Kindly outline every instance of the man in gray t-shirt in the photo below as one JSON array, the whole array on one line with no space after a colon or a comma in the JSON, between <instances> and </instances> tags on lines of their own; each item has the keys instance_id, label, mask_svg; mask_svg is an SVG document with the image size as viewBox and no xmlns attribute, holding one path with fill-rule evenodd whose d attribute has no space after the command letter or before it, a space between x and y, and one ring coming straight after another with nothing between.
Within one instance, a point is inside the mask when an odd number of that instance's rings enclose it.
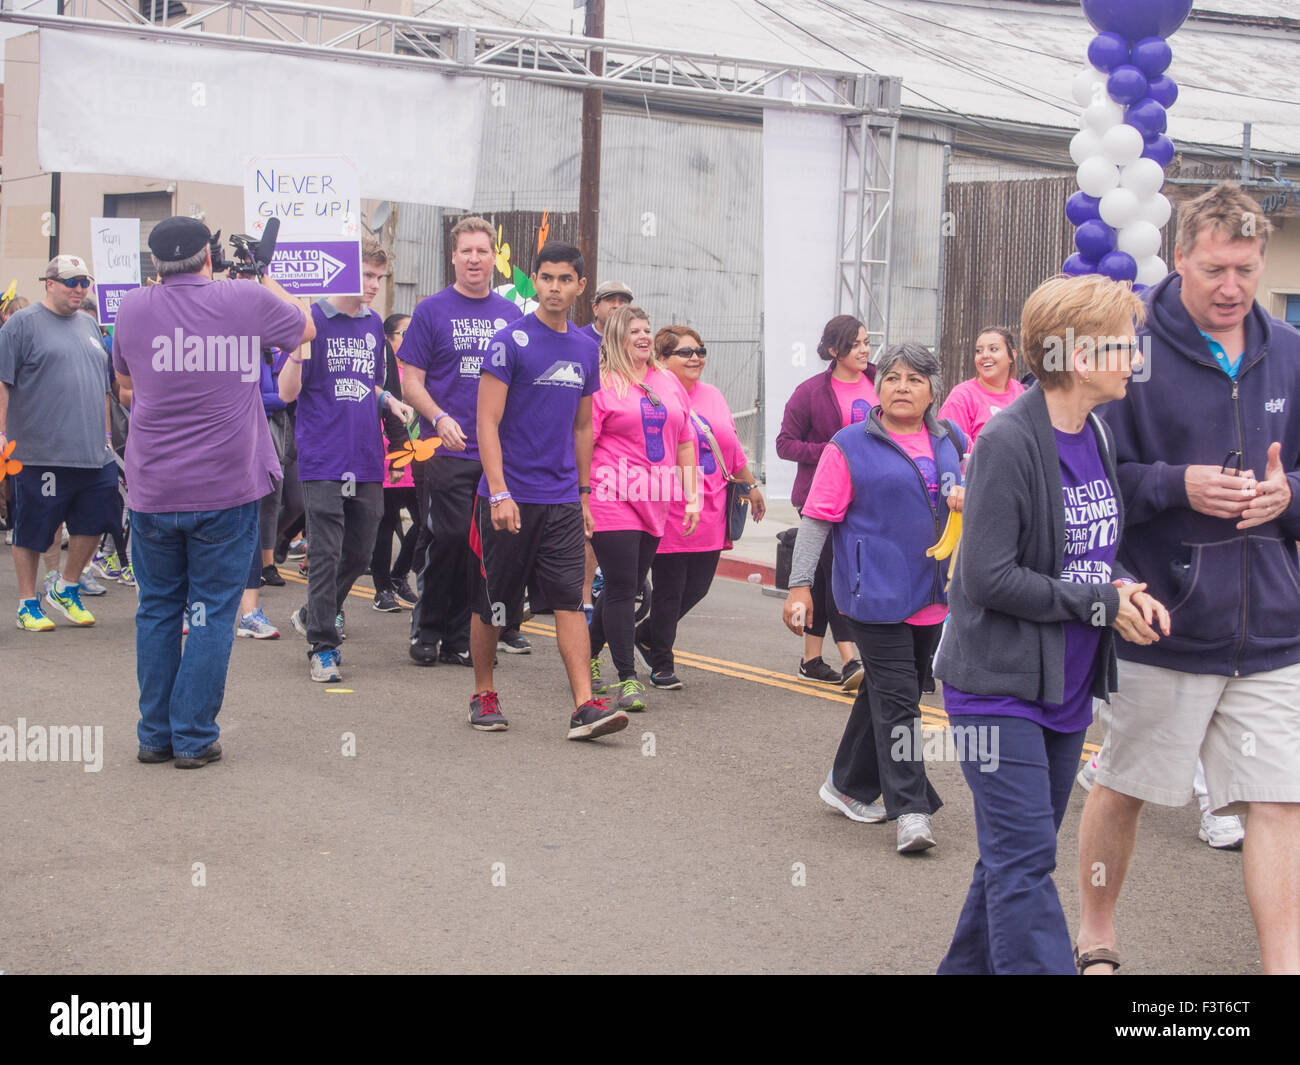
<instances>
[{"instance_id":1,"label":"man in gray t-shirt","mask_svg":"<svg viewBox=\"0 0 1300 1065\"><path fill-rule=\"evenodd\" d=\"M50 261L44 275L45 297L13 315L0 330L0 447L15 440L13 458L23 463L23 470L14 477L13 555L19 590L18 627L28 631L47 631L53 628L34 592L40 553L48 548L60 524L66 523L70 539L65 569L45 599L75 625L94 625L94 617L82 607L76 585L101 536L121 520L121 506L113 457L107 442L108 358L94 320L79 311L93 281L83 258L63 254Z\"/></svg>"}]
</instances>

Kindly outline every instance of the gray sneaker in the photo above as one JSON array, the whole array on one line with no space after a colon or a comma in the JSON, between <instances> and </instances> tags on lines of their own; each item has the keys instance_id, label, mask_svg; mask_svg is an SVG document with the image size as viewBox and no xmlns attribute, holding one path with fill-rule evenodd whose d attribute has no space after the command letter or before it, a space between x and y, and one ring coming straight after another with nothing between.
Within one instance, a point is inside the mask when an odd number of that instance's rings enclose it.
<instances>
[{"instance_id":1,"label":"gray sneaker","mask_svg":"<svg viewBox=\"0 0 1300 1065\"><path fill-rule=\"evenodd\" d=\"M865 823L883 823L887 818L886 810L882 805L865 803L839 791L833 784L832 775L829 771L826 780L820 788L819 795L822 800L854 821Z\"/></svg>"},{"instance_id":2,"label":"gray sneaker","mask_svg":"<svg viewBox=\"0 0 1300 1065\"><path fill-rule=\"evenodd\" d=\"M614 707L620 710L636 712L645 711L646 703L643 697L647 687L643 683L634 677L610 686L610 693L618 692Z\"/></svg>"},{"instance_id":3,"label":"gray sneaker","mask_svg":"<svg viewBox=\"0 0 1300 1065\"><path fill-rule=\"evenodd\" d=\"M306 639L307 632L305 612L306 608L303 606L294 611L290 618L290 622L293 628Z\"/></svg>"},{"instance_id":4,"label":"gray sneaker","mask_svg":"<svg viewBox=\"0 0 1300 1065\"><path fill-rule=\"evenodd\" d=\"M919 813L906 813L899 816L897 824L897 852L902 853L923 851L935 846L930 815Z\"/></svg>"},{"instance_id":5,"label":"gray sneaker","mask_svg":"<svg viewBox=\"0 0 1300 1065\"><path fill-rule=\"evenodd\" d=\"M89 596L102 596L108 593L108 588L98 580L89 568L83 571L79 581L79 585L82 595Z\"/></svg>"},{"instance_id":6,"label":"gray sneaker","mask_svg":"<svg viewBox=\"0 0 1300 1065\"><path fill-rule=\"evenodd\" d=\"M338 666L340 653L336 650L331 649L311 654L310 659L310 675L312 681L321 682L337 682L341 680L341 673Z\"/></svg>"}]
</instances>

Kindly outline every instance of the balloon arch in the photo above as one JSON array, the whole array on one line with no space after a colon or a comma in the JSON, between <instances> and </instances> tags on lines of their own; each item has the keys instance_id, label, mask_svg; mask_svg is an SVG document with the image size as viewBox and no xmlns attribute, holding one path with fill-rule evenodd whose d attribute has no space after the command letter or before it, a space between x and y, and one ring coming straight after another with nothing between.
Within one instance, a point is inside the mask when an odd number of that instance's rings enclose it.
<instances>
[{"instance_id":1,"label":"balloon arch","mask_svg":"<svg viewBox=\"0 0 1300 1065\"><path fill-rule=\"evenodd\" d=\"M1165 169L1174 157L1174 146L1167 134L1167 111L1179 96L1176 83L1165 73L1173 59L1168 39L1187 19L1193 0L1082 0L1083 12L1098 33L1087 46L1088 65L1075 76L1071 92L1082 109L1079 131L1070 142L1070 154L1077 167L1078 191L1066 203L1066 215L1075 228L1075 252L1063 263L1063 272L1073 275L1099 273L1116 280L1132 282L1138 291L1165 278L1169 268L1159 256L1162 228L1170 219L1173 207L1161 191Z\"/></svg>"}]
</instances>

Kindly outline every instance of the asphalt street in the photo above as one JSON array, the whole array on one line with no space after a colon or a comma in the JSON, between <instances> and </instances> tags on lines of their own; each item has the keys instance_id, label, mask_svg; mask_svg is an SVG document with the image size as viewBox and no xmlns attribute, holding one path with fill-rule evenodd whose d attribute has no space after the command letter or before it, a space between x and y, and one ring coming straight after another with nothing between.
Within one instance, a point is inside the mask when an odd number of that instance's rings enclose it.
<instances>
[{"instance_id":1,"label":"asphalt street","mask_svg":"<svg viewBox=\"0 0 1300 1065\"><path fill-rule=\"evenodd\" d=\"M480 734L466 724L472 674L459 666L417 667L406 657L408 615L379 614L360 596L348 610L342 684L311 683L304 644L286 623L306 588L263 589L265 610L286 634L276 641L236 640L221 717L224 760L195 772L137 762L133 591L120 585L88 603L99 623L37 635L0 627L0 724L103 726L103 769L92 773L76 762L0 762L0 899L0 970L10 973L313 973L562 972L933 973L951 937L977 854L969 792L956 763L932 761L928 772L946 804L934 820L938 847L920 856L896 855L893 825L854 824L817 798L846 718L849 700L796 679L800 643L780 623L780 602L747 583L721 579L679 630L680 692L650 692L650 708L621 733L592 743L567 742L568 690L547 617L530 622L531 656L502 656L497 676L509 732ZM1198 814L1194 807L1147 810L1118 918L1124 973L1257 973L1258 950L1243 892L1240 853L1213 851L1197 839ZM1058 885L1072 928L1079 917L1074 869L1082 794L1076 787L1060 838ZM7 559L0 563L0 601L16 604L15 576Z\"/></svg>"}]
</instances>

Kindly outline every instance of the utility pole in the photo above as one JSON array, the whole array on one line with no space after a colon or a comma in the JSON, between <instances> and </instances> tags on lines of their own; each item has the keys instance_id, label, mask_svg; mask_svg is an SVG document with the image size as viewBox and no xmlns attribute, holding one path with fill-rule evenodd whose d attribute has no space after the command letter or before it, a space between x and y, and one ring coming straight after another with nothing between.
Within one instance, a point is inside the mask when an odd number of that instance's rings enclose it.
<instances>
[{"instance_id":1,"label":"utility pole","mask_svg":"<svg viewBox=\"0 0 1300 1065\"><path fill-rule=\"evenodd\" d=\"M603 92L595 86L583 89L582 142L579 199L578 244L586 265L587 288L576 309L577 324L587 324L591 319L591 297L595 291L599 248L599 217ZM586 0L585 37L604 38L605 0ZM598 76L604 75L604 51L594 50L591 57L592 72Z\"/></svg>"},{"instance_id":2,"label":"utility pole","mask_svg":"<svg viewBox=\"0 0 1300 1065\"><path fill-rule=\"evenodd\" d=\"M53 260L59 253L60 244L59 233L60 229L61 189L61 172L51 172L50 179L50 196L49 219L49 257ZM64 0L58 0L56 12L61 17L64 13Z\"/></svg>"}]
</instances>

